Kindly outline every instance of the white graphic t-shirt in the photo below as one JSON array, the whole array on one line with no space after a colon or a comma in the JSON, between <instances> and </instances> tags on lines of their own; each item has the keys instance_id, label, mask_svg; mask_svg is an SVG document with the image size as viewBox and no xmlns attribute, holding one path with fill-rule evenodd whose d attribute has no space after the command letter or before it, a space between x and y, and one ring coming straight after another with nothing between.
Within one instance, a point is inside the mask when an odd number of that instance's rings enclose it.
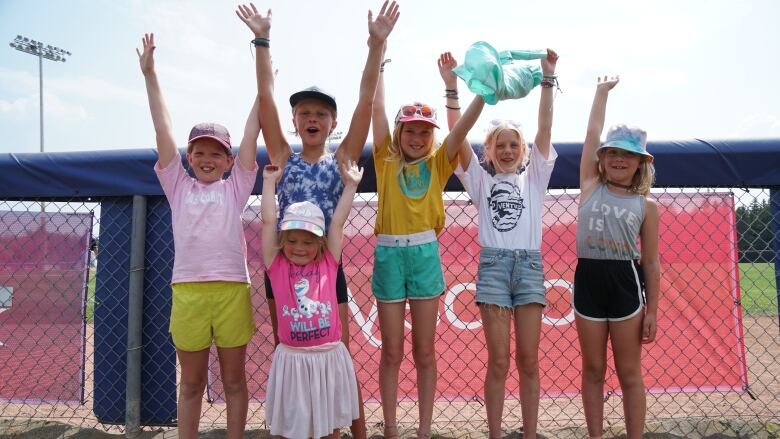
<instances>
[{"instance_id":1,"label":"white graphic t-shirt","mask_svg":"<svg viewBox=\"0 0 780 439\"><path fill-rule=\"evenodd\" d=\"M480 244L484 247L510 249L522 249L537 250L541 248L542 232L542 211L544 207L544 198L557 155L551 144L548 158L544 159L537 148L531 148L530 161L526 169L520 174L511 174L501 173L493 176L481 166L477 157L473 150L469 168L464 171L459 165L455 172L477 208L479 213L479 226L478 233Z\"/></svg>"}]
</instances>

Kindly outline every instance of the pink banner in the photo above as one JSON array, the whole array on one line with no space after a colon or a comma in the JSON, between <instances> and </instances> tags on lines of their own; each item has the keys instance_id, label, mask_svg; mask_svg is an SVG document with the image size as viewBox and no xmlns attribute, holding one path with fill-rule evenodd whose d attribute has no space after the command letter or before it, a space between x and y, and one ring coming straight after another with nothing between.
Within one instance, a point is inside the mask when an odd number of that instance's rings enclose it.
<instances>
[{"instance_id":1,"label":"pink banner","mask_svg":"<svg viewBox=\"0 0 780 439\"><path fill-rule=\"evenodd\" d=\"M643 357L646 387L652 392L699 391L741 391L747 382L739 300L734 207L732 195L718 193L661 194L656 198L660 211L660 252L662 272L658 338L656 342L646 347ZM439 240L447 287L441 299L437 330L438 380L437 397L449 400L481 399L487 354L478 309L474 303L474 289L479 250L475 207L467 202L452 201L447 204L448 223ZM580 385L580 356L571 301L571 293L576 257L575 245L577 198L569 194L546 197L543 252L548 305L544 312L540 348L541 389L547 397L578 394ZM381 342L376 312L376 303L370 288L373 262L375 203L356 203L347 225L344 264L351 293L350 314L351 348L365 400L379 400L377 375ZM254 209L246 211L250 270L253 274L254 298L260 330L248 350L248 372L252 397L263 400L273 341L263 288L258 213ZM407 337L406 356L400 375L399 398L416 399L415 376L410 341ZM507 385L507 397L519 398L518 372L512 364ZM606 381L606 391L619 392L619 383L611 366ZM216 379L210 390L221 396L221 385Z\"/></svg>"},{"instance_id":2,"label":"pink banner","mask_svg":"<svg viewBox=\"0 0 780 439\"><path fill-rule=\"evenodd\" d=\"M0 365L0 399L30 403L39 401L54 402L82 402L84 398L84 297L86 286L89 243L92 229L92 214L12 212L0 212Z\"/></svg>"}]
</instances>

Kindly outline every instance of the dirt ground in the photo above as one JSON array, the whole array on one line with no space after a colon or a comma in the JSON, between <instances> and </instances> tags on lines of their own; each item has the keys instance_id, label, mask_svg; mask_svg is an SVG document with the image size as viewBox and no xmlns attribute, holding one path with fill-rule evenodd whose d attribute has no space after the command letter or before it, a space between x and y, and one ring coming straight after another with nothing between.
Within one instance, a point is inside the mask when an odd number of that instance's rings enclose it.
<instances>
[{"instance_id":1,"label":"dirt ground","mask_svg":"<svg viewBox=\"0 0 780 439\"><path fill-rule=\"evenodd\" d=\"M748 392L675 393L648 395L647 430L645 438L780 438L780 344L776 316L745 318L744 324L749 386ZM123 428L99 424L92 413L90 402L80 406L13 404L0 402L0 438L74 438L97 439L125 437ZM445 402L436 403L434 414L434 437L459 439L464 438L487 438L484 408L480 402ZM540 403L539 438L587 438L580 397L565 398L543 398ZM213 428L224 424L224 404L205 404L201 424L202 438L224 438L225 430ZM605 437L624 437L621 397L612 394L605 402ZM522 438L519 402L507 399L504 412L505 439L518 439ZM398 412L402 438L415 437L416 406L412 403L400 403ZM251 403L246 438L267 438L269 431L261 429L264 415L261 404ZM365 405L370 437L381 438L381 407L376 402ZM138 438L177 438L176 430L147 428ZM92 361L87 361L87 377L91 376ZM92 395L91 380L87 380L87 395Z\"/></svg>"}]
</instances>

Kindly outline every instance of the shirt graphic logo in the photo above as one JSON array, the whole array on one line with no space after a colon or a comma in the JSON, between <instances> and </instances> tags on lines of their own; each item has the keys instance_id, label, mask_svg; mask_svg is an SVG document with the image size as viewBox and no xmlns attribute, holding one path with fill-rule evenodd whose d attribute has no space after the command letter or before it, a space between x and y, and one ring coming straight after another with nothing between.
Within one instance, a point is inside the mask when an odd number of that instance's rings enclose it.
<instances>
[{"instance_id":1,"label":"shirt graphic logo","mask_svg":"<svg viewBox=\"0 0 780 439\"><path fill-rule=\"evenodd\" d=\"M520 218L525 207L519 188L510 182L500 181L492 186L490 195L488 198L488 204L491 210L491 216L494 228L501 232L506 232L515 228Z\"/></svg>"}]
</instances>

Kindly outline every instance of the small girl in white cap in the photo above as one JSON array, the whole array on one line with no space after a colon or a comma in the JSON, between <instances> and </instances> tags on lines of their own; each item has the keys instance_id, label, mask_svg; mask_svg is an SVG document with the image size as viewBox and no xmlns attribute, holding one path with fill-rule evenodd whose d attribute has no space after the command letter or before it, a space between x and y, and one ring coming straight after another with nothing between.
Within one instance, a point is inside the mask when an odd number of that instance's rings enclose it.
<instances>
[{"instance_id":1,"label":"small girl in white cap","mask_svg":"<svg viewBox=\"0 0 780 439\"><path fill-rule=\"evenodd\" d=\"M263 260L273 289L279 343L275 350L268 380L266 403L266 421L270 427L271 434L291 438L339 437L339 430L360 417L358 391L353 361L342 339L342 323L339 315L336 282L343 243L343 230L363 171L352 160L345 160L339 169L345 187L333 212L327 234L323 211L316 205L308 201L292 203L285 210L278 228L274 186L284 171L278 165L267 165L263 172L263 190L261 199Z\"/></svg>"},{"instance_id":2,"label":"small girl in white cap","mask_svg":"<svg viewBox=\"0 0 780 439\"><path fill-rule=\"evenodd\" d=\"M653 156L646 151L646 132L639 128L620 125L611 127L604 143L600 143L609 91L617 85L619 78L599 78L589 120L580 166L580 201L576 236L578 260L574 282L574 301L575 318L582 355L582 397L589 438L601 438L603 434L604 379L607 366L606 343L610 338L617 373L621 387L628 439L641 438L644 430L646 403L641 364L642 343L651 343L655 338L660 279L658 248L659 213L656 203L647 197L654 179ZM641 251L637 243L637 237L641 243Z\"/></svg>"}]
</instances>

